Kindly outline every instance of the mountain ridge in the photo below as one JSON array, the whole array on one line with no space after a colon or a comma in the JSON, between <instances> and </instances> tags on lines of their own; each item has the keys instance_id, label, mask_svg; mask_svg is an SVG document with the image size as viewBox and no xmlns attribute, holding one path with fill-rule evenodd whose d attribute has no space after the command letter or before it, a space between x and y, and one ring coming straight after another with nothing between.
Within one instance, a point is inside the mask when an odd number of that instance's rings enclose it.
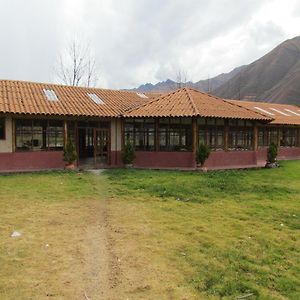
<instances>
[{"instance_id":1,"label":"mountain ridge","mask_svg":"<svg viewBox=\"0 0 300 300\"><path fill-rule=\"evenodd\" d=\"M189 81L184 83L178 83L170 79L155 84L147 83L135 89L130 90L140 92L157 92L164 93L172 91L184 86L194 88L223 98L232 99L254 101L260 101L300 105L300 35L281 43L269 52L258 59L249 64L238 67L227 73L220 74L212 78L201 80L194 82Z\"/></svg>"}]
</instances>

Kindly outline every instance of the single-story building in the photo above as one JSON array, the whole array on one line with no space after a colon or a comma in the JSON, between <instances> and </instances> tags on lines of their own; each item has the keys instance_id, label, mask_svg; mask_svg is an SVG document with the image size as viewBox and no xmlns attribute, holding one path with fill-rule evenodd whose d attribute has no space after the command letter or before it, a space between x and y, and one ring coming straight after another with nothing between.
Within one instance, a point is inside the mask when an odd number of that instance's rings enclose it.
<instances>
[{"instance_id":1,"label":"single-story building","mask_svg":"<svg viewBox=\"0 0 300 300\"><path fill-rule=\"evenodd\" d=\"M124 91L78 87L18 81L0 80L0 172L41 170L46 169L59 169L64 167L63 149L68 139L73 140L77 150L79 167L97 168L122 166L121 152L126 141L132 142L136 150L135 167L148 168L171 168L192 169L196 167L195 154L200 142L206 144L213 150L205 164L208 169L243 168L263 165L266 160L266 150L272 141L279 145L279 159L300 159L300 108L296 106L268 103L226 100L191 89L185 88L164 95L154 94L146 94Z\"/></svg>"}]
</instances>

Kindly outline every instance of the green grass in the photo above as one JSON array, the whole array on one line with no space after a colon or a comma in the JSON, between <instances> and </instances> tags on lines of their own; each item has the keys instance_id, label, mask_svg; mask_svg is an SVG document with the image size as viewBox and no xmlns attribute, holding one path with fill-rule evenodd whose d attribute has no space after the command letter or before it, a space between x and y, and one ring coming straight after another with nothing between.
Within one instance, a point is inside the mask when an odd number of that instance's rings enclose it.
<instances>
[{"instance_id":1,"label":"green grass","mask_svg":"<svg viewBox=\"0 0 300 300\"><path fill-rule=\"evenodd\" d=\"M163 260L167 267L178 273L177 285L196 291L196 298L205 299L230 299L250 293L254 295L249 299L300 299L300 246L299 242L300 216L300 162L283 162L281 168L275 169L248 170L201 173L168 171L118 170L111 170L107 172L118 200L118 210L131 212L119 224L125 232L135 225L139 236L139 248L146 254Z\"/></svg>"},{"instance_id":2,"label":"green grass","mask_svg":"<svg viewBox=\"0 0 300 300\"><path fill-rule=\"evenodd\" d=\"M0 299L7 299L70 299L81 299L90 274L85 262L89 243L86 239L87 232L93 232L105 206L104 216L107 224L109 248L113 258L118 258L117 284L113 290L115 294L127 299L234 299L239 296L253 294L249 299L300 299L300 245L299 241L300 219L300 161L282 162L282 167L274 170L268 169L200 173L192 172L137 170L109 170L100 176L83 173L56 172L0 176ZM13 230L21 231L22 237L13 239L10 235Z\"/></svg>"}]
</instances>

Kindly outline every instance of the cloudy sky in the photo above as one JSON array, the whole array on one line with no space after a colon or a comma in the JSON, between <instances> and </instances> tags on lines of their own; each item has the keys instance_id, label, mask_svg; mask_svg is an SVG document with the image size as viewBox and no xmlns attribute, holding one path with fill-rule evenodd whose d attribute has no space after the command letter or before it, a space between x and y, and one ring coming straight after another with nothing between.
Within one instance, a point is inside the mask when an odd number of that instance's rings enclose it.
<instances>
[{"instance_id":1,"label":"cloudy sky","mask_svg":"<svg viewBox=\"0 0 300 300\"><path fill-rule=\"evenodd\" d=\"M187 72L189 80L198 81L230 70L237 66L249 63L263 55L284 40L300 35L300 0L294 0L180 0L0 0L0 78L48 82L55 82L54 69L62 52L73 39L89 44L95 54L99 76L98 86L110 88L131 88L147 82L154 83L168 78L175 79L179 69Z\"/></svg>"}]
</instances>

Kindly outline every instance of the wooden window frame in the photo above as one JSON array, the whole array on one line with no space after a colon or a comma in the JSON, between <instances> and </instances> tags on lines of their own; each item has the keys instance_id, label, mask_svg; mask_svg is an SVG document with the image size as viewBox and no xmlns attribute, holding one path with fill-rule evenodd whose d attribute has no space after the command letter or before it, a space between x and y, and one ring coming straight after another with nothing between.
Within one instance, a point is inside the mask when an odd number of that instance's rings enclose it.
<instances>
[{"instance_id":1,"label":"wooden window frame","mask_svg":"<svg viewBox=\"0 0 300 300\"><path fill-rule=\"evenodd\" d=\"M125 119L124 121L123 136L123 143L126 143L128 139L131 140L130 141L133 145L136 151L152 151L150 152L156 151L156 133L157 135L156 127L156 123L155 119L149 118L136 118L132 119ZM136 143L137 139L141 140L143 141L142 145L137 145ZM128 125L132 126L132 130L126 129L127 125ZM152 132L153 144L152 146L150 142L151 138L151 134ZM141 126L139 127L135 125L138 124ZM150 125L149 128L147 128L147 125ZM130 134L129 138L126 137Z\"/></svg>"},{"instance_id":2,"label":"wooden window frame","mask_svg":"<svg viewBox=\"0 0 300 300\"><path fill-rule=\"evenodd\" d=\"M282 127L280 128L279 139L279 143L280 147L292 148L293 147L298 147L299 143L299 128L290 126L286 126L288 127ZM286 140L291 138L294 139L294 143L290 144L287 143ZM291 132L293 133L295 134L291 134ZM285 133L288 132L288 134ZM282 142L283 140L283 144Z\"/></svg>"},{"instance_id":3,"label":"wooden window frame","mask_svg":"<svg viewBox=\"0 0 300 300\"><path fill-rule=\"evenodd\" d=\"M254 129L253 131L254 125L248 126L246 125L248 120L233 119L229 121L228 136L228 150L231 151L253 151L254 149ZM233 140L237 141L239 139L239 134L242 133L242 141L243 139L242 147L237 147L237 142L233 146ZM236 125L231 125L230 122L234 122L235 124ZM243 121L243 125L239 125L239 123L242 123ZM232 138L234 134L235 138ZM249 135L250 137L250 142L249 139Z\"/></svg>"},{"instance_id":4,"label":"wooden window frame","mask_svg":"<svg viewBox=\"0 0 300 300\"><path fill-rule=\"evenodd\" d=\"M158 143L158 151L167 152L193 152L193 131L192 118L163 118L158 120L158 129L157 133L158 137L157 139ZM171 145L171 135L174 137L177 132L179 140L179 145ZM166 139L166 146L162 146L161 143L162 129L163 129L162 125L164 126ZM190 124L182 122L185 119L190 120ZM182 143L184 137L185 139L185 144ZM164 120L164 122L161 121Z\"/></svg>"},{"instance_id":5,"label":"wooden window frame","mask_svg":"<svg viewBox=\"0 0 300 300\"><path fill-rule=\"evenodd\" d=\"M278 143L279 138L280 134L279 132L279 128L274 126L260 126L259 125L257 135L258 133L258 147L261 148L269 147L272 142L273 142L277 145ZM273 135L275 131L276 133L276 138L274 142L273 139L274 139L274 135L272 138L272 133ZM260 137L262 133L262 143Z\"/></svg>"},{"instance_id":6,"label":"wooden window frame","mask_svg":"<svg viewBox=\"0 0 300 300\"><path fill-rule=\"evenodd\" d=\"M64 143L64 125L63 120L49 119L15 119L14 122L15 123L14 130L15 136L14 140L15 144L15 152L39 152L52 151L50 152L57 151L63 151ZM33 149L33 145L31 144L29 148L26 150L19 149L17 146L17 141L18 133L24 133L24 130L18 130L17 123L19 121L27 121L31 123L31 126L27 126L31 128L32 129L27 132L30 132L32 137L31 141L33 142L34 138L34 134L42 134L42 138L45 143L46 147L41 149L35 150ZM55 146L53 147L50 146L50 142L51 134L55 134L55 139L61 135L61 136L63 140L63 145L60 147ZM34 122L36 121L45 122L46 125L45 130L40 131L36 131L32 128L34 128ZM55 126L51 125L51 122L61 122L61 124L62 130L52 130L49 128L54 127L61 127L59 126Z\"/></svg>"},{"instance_id":7,"label":"wooden window frame","mask_svg":"<svg viewBox=\"0 0 300 300\"><path fill-rule=\"evenodd\" d=\"M198 147L200 143L200 135L204 130L204 144L208 146L212 151L220 151L225 150L225 120L217 118L201 118L204 120L204 124L200 123L199 118L197 123L198 129ZM219 133L222 132L222 142L220 146L218 142ZM218 123L219 120L223 120L223 125L219 124ZM210 142L213 137L214 139L214 145ZM214 124L208 124L212 122L212 120Z\"/></svg>"}]
</instances>

